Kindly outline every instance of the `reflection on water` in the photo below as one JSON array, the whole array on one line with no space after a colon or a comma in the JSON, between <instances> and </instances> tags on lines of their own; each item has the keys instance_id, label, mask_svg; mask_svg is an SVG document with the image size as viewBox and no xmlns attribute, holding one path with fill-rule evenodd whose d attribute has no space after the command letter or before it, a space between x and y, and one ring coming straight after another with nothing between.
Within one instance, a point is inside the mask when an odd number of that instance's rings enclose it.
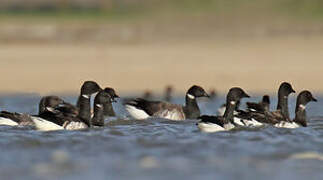
<instances>
[{"instance_id":1,"label":"reflection on water","mask_svg":"<svg viewBox=\"0 0 323 180\"><path fill-rule=\"evenodd\" d=\"M175 122L159 119L154 120L136 121L127 119L121 103L115 105L116 111L120 118L106 123L106 127L80 131L39 132L29 128L0 126L0 146L1 150L0 163L0 171L1 179L86 179L92 178L101 179L224 179L303 179L310 177L317 179L323 179L323 118L319 116L323 114L323 98L317 103L311 103L308 107L308 115L311 116L308 128L290 129L277 129L269 126L257 129L246 129L210 134L200 133L195 126L196 120L191 120L180 122ZM37 103L40 98L36 95L21 95L17 96L0 97L1 109L20 112L37 113ZM222 97L213 102L201 101L200 105L203 113L214 114L225 98ZM293 109L295 99L290 99L290 113ZM68 101L75 102L75 97L64 97ZM183 98L175 98L176 103L183 103ZM276 103L273 99L273 108Z\"/></svg>"}]
</instances>

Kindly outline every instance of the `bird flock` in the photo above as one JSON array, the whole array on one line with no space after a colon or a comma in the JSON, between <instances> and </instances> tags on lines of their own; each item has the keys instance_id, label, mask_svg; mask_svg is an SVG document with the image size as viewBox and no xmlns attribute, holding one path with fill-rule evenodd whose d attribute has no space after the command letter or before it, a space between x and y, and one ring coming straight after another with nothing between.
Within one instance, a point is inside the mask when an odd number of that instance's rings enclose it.
<instances>
[{"instance_id":1,"label":"bird flock","mask_svg":"<svg viewBox=\"0 0 323 180\"><path fill-rule=\"evenodd\" d=\"M277 109L273 111L270 110L270 96L264 95L262 101L258 102L247 102L245 111L239 108L241 99L250 97L241 87L233 87L228 91L225 104L218 110L218 115L201 115L200 109L197 102L197 98L204 97L210 98L210 95L200 86L194 85L187 90L185 97L185 104L181 105L169 103L170 98L171 86L167 87L166 101L154 101L144 98L127 99L123 104L125 109L128 113L130 120L134 119L138 120L145 119L153 120L155 118L160 118L177 121L189 119L196 120L196 125L199 130L203 132L212 133L220 131L227 131L241 127L254 128L268 125L280 128L290 128L307 127L306 108L307 103L312 101L317 102L310 91L306 90L301 91L297 96L294 119L290 119L288 108L288 96L295 91L289 82L284 82L279 86L278 93L278 100ZM116 116L112 103L116 102L119 97L114 89L109 87L102 89L95 81L85 81L81 87L79 96L76 105L67 102L57 96L48 96L42 97L39 103L39 110L37 115L4 111L0 111L0 125L15 126L30 126L38 130L44 131L61 130L75 130L86 129L94 127L103 127L107 121L111 121L110 117ZM95 94L93 106L91 108L91 99ZM213 90L212 95L216 94Z\"/></svg>"}]
</instances>

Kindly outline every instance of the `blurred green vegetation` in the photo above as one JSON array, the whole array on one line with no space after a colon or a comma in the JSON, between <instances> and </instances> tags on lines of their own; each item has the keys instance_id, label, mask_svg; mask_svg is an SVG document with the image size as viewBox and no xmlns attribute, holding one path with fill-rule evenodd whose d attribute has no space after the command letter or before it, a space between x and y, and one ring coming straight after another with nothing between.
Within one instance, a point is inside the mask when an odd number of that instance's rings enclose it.
<instances>
[{"instance_id":1,"label":"blurred green vegetation","mask_svg":"<svg viewBox=\"0 0 323 180\"><path fill-rule=\"evenodd\" d=\"M20 4L6 8L2 8L0 11L0 19L25 19L64 20L91 20L89 21L123 20L149 18L163 14L182 16L189 15L208 15L231 16L245 16L249 17L258 16L264 16L293 17L295 18L321 20L323 19L323 0L139 0L135 1L123 0L116 0L98 1L98 4L89 4L89 6L77 6L77 4L69 4L69 0L62 0L57 4L46 4L29 6L26 9L23 4Z\"/></svg>"}]
</instances>

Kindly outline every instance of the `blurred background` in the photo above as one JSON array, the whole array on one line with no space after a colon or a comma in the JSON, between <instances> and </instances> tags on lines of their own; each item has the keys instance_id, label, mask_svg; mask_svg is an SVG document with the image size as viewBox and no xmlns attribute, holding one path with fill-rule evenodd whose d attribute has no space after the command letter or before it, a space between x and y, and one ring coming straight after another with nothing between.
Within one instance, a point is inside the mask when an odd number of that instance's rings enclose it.
<instances>
[{"instance_id":1,"label":"blurred background","mask_svg":"<svg viewBox=\"0 0 323 180\"><path fill-rule=\"evenodd\" d=\"M136 93L149 89L160 94L169 83L179 92L185 91L193 84L199 84L207 89L215 88L217 92L224 93L232 86L242 86L247 92L268 93L275 93L281 81L290 81L297 90L307 89L320 93L323 89L322 76L323 58L323 1L317 0L157 0L0 0L0 49L1 85L0 89L1 93L32 92L44 94L55 93L77 93L82 82L86 80L95 80L103 86L110 86L122 93Z\"/></svg>"},{"instance_id":2,"label":"blurred background","mask_svg":"<svg viewBox=\"0 0 323 180\"><path fill-rule=\"evenodd\" d=\"M200 133L196 126L196 121L171 122L158 119L143 121L128 120L121 99L113 105L119 120L109 120L105 128L93 128L83 131L40 132L26 127L16 127L0 126L0 179L78 179L130 179L134 180L185 179L240 179L244 180L257 179L285 179L290 180L323 179L322 169L323 151L323 99L323 0L0 0L0 110L33 114L38 112L39 95L52 94L62 95L63 99L74 104L82 82L86 80L95 80L103 87L109 86L114 88L121 97L144 96L151 99L161 99L166 87L168 93L164 99L181 105L184 101L184 92L193 84L201 85L213 96L213 100L198 101L202 114L215 114L217 109L225 100L224 94L233 86L241 86L253 98L244 101L260 101L256 95L271 94L271 109L275 108L277 101L276 95L278 87L282 81L289 81L297 92L308 88L319 99L319 103L310 103L308 109L308 127L293 130L268 127L253 129L240 129L227 132L210 134ZM290 98L289 110L293 118L297 95L293 94Z\"/></svg>"}]
</instances>

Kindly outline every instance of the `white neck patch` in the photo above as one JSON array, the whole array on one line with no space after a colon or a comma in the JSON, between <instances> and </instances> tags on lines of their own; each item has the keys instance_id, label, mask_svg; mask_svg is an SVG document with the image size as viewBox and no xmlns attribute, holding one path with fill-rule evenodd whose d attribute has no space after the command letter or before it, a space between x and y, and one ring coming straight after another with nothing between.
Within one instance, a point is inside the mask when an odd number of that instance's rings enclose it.
<instances>
[{"instance_id":1,"label":"white neck patch","mask_svg":"<svg viewBox=\"0 0 323 180\"><path fill-rule=\"evenodd\" d=\"M96 104L95 103L96 107L101 108L104 106L100 104Z\"/></svg>"},{"instance_id":2,"label":"white neck patch","mask_svg":"<svg viewBox=\"0 0 323 180\"><path fill-rule=\"evenodd\" d=\"M306 106L302 104L300 104L299 107L303 110L307 109L306 108Z\"/></svg>"},{"instance_id":3,"label":"white neck patch","mask_svg":"<svg viewBox=\"0 0 323 180\"><path fill-rule=\"evenodd\" d=\"M234 101L230 101L231 106L232 105L235 105L237 103Z\"/></svg>"},{"instance_id":4,"label":"white neck patch","mask_svg":"<svg viewBox=\"0 0 323 180\"><path fill-rule=\"evenodd\" d=\"M50 112L54 112L56 110L52 107L46 107L46 110Z\"/></svg>"},{"instance_id":5,"label":"white neck patch","mask_svg":"<svg viewBox=\"0 0 323 180\"><path fill-rule=\"evenodd\" d=\"M191 99L195 99L195 96L191 95L192 94L187 94L187 97Z\"/></svg>"},{"instance_id":6,"label":"white neck patch","mask_svg":"<svg viewBox=\"0 0 323 180\"><path fill-rule=\"evenodd\" d=\"M87 99L91 98L90 97L89 95L83 95L81 96Z\"/></svg>"}]
</instances>

